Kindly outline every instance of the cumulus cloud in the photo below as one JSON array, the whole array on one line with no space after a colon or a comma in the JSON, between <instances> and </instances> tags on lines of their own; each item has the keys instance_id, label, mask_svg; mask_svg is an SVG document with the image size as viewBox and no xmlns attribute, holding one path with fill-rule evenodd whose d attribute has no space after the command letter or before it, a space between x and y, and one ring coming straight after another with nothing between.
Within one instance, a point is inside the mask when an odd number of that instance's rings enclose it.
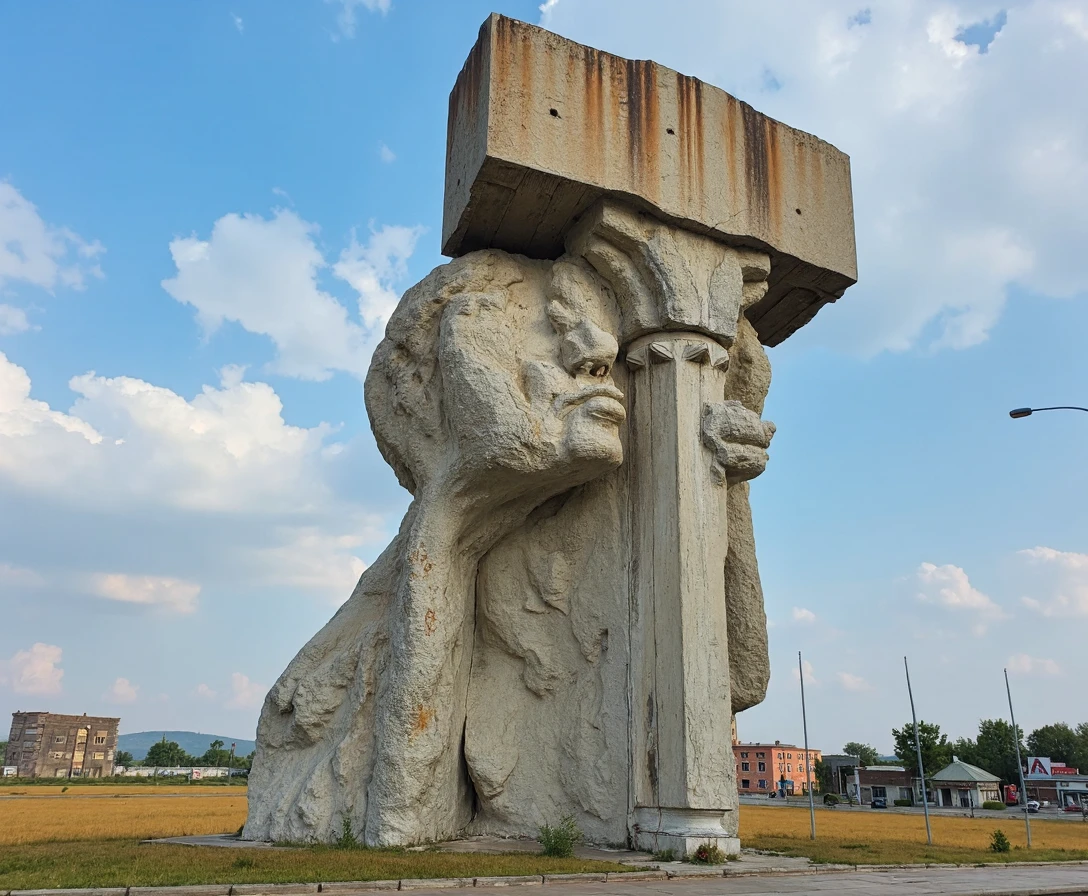
<instances>
[{"instance_id":1,"label":"cumulus cloud","mask_svg":"<svg viewBox=\"0 0 1088 896\"><path fill-rule=\"evenodd\" d=\"M921 564L916 572L917 600L935 605L954 612L964 612L973 618L972 631L977 637L985 634L989 623L1008 618L1008 614L987 595L972 586L966 573L962 568L949 564L939 566L926 562Z\"/></svg>"},{"instance_id":2,"label":"cumulus cloud","mask_svg":"<svg viewBox=\"0 0 1088 896\"><path fill-rule=\"evenodd\" d=\"M1088 82L1088 18L1082 4L1029 0L1009 4L1003 20L994 6L974 0L941 5L899 0L866 3L862 14L853 0L813 3L795 0L743 5L697 0L673 6L653 0L600 0L591 4L547 2L541 7L543 24L573 38L633 58L651 58L721 86L775 118L829 140L851 156L860 280L839 304L822 311L816 323L795 338L868 353L914 347L956 349L982 342L1001 316L1010 286L1018 285L1056 298L1088 294L1088 258L1081 243L1088 226L1088 116L1069 114L1078 97L1076 85ZM774 41L752 41L753 35L774 34Z\"/></svg>"},{"instance_id":3,"label":"cumulus cloud","mask_svg":"<svg viewBox=\"0 0 1088 896\"><path fill-rule=\"evenodd\" d=\"M396 155L384 142L379 145L379 156L382 162L388 164L394 162L396 159Z\"/></svg>"},{"instance_id":4,"label":"cumulus cloud","mask_svg":"<svg viewBox=\"0 0 1088 896\"><path fill-rule=\"evenodd\" d=\"M363 378L373 346L398 299L393 284L406 273L406 261L423 229L391 226L372 231L366 245L359 245L354 238L330 270L357 290L360 322L333 295L319 287L318 276L329 266L315 241L317 227L290 210L280 209L270 216L227 214L215 222L208 241L195 236L173 239L169 248L178 274L162 282L163 287L175 300L193 307L206 334L213 334L225 321L236 322L248 331L270 338L277 350L275 372L312 380L325 380L338 370Z\"/></svg>"},{"instance_id":5,"label":"cumulus cloud","mask_svg":"<svg viewBox=\"0 0 1088 896\"><path fill-rule=\"evenodd\" d=\"M205 683L200 683L195 690L197 696L207 700L214 700L217 696L217 692Z\"/></svg>"},{"instance_id":6,"label":"cumulus cloud","mask_svg":"<svg viewBox=\"0 0 1088 896\"><path fill-rule=\"evenodd\" d=\"M159 607L171 612L186 614L194 612L197 607L197 601L201 588L198 584L168 577L136 576L114 573L93 576L92 590L96 595L113 601Z\"/></svg>"},{"instance_id":7,"label":"cumulus cloud","mask_svg":"<svg viewBox=\"0 0 1088 896\"><path fill-rule=\"evenodd\" d=\"M1024 653L1020 653L1010 657L1007 663L1007 668L1011 671L1026 674L1057 675L1061 673L1060 667L1054 660L1045 658L1036 658Z\"/></svg>"},{"instance_id":8,"label":"cumulus cloud","mask_svg":"<svg viewBox=\"0 0 1088 896\"><path fill-rule=\"evenodd\" d=\"M326 3L338 4L340 8L337 17L337 25L339 33L333 37L336 41L340 36L352 38L356 35L357 21L356 10L360 7L369 12L377 12L385 15L391 9L391 0L326 0Z\"/></svg>"},{"instance_id":9,"label":"cumulus cloud","mask_svg":"<svg viewBox=\"0 0 1088 896\"><path fill-rule=\"evenodd\" d=\"M792 611L792 617L795 622L806 624L814 624L817 618L815 613L805 608L794 607Z\"/></svg>"},{"instance_id":10,"label":"cumulus cloud","mask_svg":"<svg viewBox=\"0 0 1088 896\"><path fill-rule=\"evenodd\" d=\"M0 289L12 284L23 283L51 291L59 285L81 290L89 277L101 278L103 274L97 259L106 250L98 241L88 241L69 229L52 225L43 220L36 207L8 182L0 181Z\"/></svg>"},{"instance_id":11,"label":"cumulus cloud","mask_svg":"<svg viewBox=\"0 0 1088 896\"><path fill-rule=\"evenodd\" d=\"M244 381L244 367L224 367L219 388L207 385L192 399L132 377L105 378L89 373L69 381L78 398L67 412L31 398L31 383L26 371L0 353L0 505L25 507L20 527L39 545L49 544L70 519L74 549L48 558L51 581L115 601L185 613L195 611L201 582L210 574L216 581L292 589L338 601L347 597L364 567L358 551L384 538L383 516L347 496L341 482L353 457L350 445L330 441L331 426L295 427L284 422L280 398L268 384ZM131 568L134 542L155 548L156 558L137 571ZM92 548L103 522L127 535L103 538ZM186 544L186 551L161 549L164 544ZM4 568L4 578L30 575ZM169 519L168 534L159 519Z\"/></svg>"},{"instance_id":12,"label":"cumulus cloud","mask_svg":"<svg viewBox=\"0 0 1088 896\"><path fill-rule=\"evenodd\" d=\"M267 686L251 681L247 675L235 671L231 676L230 695L225 704L228 709L253 709L261 705L268 690Z\"/></svg>"},{"instance_id":13,"label":"cumulus cloud","mask_svg":"<svg viewBox=\"0 0 1088 896\"><path fill-rule=\"evenodd\" d=\"M243 18L232 12L231 14L231 18L236 29L240 34L244 32L244 23Z\"/></svg>"},{"instance_id":14,"label":"cumulus cloud","mask_svg":"<svg viewBox=\"0 0 1088 896\"><path fill-rule=\"evenodd\" d=\"M850 673L841 671L835 674L839 683L844 689L854 692L861 692L873 690L872 685L867 682L863 677Z\"/></svg>"},{"instance_id":15,"label":"cumulus cloud","mask_svg":"<svg viewBox=\"0 0 1088 896\"><path fill-rule=\"evenodd\" d=\"M39 642L34 644L27 650L17 651L10 660L0 662L0 683L17 694L36 695L53 695L61 693L64 670L59 667L64 653L59 646Z\"/></svg>"},{"instance_id":16,"label":"cumulus cloud","mask_svg":"<svg viewBox=\"0 0 1088 896\"><path fill-rule=\"evenodd\" d=\"M127 678L122 677L118 677L113 683L106 693L103 698L109 702L117 704L127 704L135 702L138 697L138 692L139 688L131 683Z\"/></svg>"},{"instance_id":17,"label":"cumulus cloud","mask_svg":"<svg viewBox=\"0 0 1088 896\"><path fill-rule=\"evenodd\" d=\"M1025 606L1047 617L1088 617L1088 554L1061 551L1042 546L1017 552L1042 574L1033 578L1037 587L1041 585L1049 589L1049 596L1042 598L1026 596L1021 599Z\"/></svg>"},{"instance_id":18,"label":"cumulus cloud","mask_svg":"<svg viewBox=\"0 0 1088 896\"><path fill-rule=\"evenodd\" d=\"M425 230L421 227L387 226L372 231L367 242L364 246L357 242L355 233L352 234L349 246L343 250L333 270L336 275L351 285L359 295L358 305L361 318L372 332L382 332L400 297L390 286L407 275L406 262L413 252L419 237Z\"/></svg>"},{"instance_id":19,"label":"cumulus cloud","mask_svg":"<svg viewBox=\"0 0 1088 896\"><path fill-rule=\"evenodd\" d=\"M31 326L24 310L10 305L0 303L0 335L12 335L28 331Z\"/></svg>"}]
</instances>

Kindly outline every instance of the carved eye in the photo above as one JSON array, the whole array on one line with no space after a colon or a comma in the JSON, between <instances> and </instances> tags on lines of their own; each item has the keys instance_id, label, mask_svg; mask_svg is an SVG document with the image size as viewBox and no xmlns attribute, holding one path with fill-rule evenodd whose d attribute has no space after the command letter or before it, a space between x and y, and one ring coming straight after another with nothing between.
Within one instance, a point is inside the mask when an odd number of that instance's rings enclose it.
<instances>
[{"instance_id":1,"label":"carved eye","mask_svg":"<svg viewBox=\"0 0 1088 896\"><path fill-rule=\"evenodd\" d=\"M601 365L592 370L592 375L597 378L603 378L607 376L610 372L610 368L606 365Z\"/></svg>"}]
</instances>

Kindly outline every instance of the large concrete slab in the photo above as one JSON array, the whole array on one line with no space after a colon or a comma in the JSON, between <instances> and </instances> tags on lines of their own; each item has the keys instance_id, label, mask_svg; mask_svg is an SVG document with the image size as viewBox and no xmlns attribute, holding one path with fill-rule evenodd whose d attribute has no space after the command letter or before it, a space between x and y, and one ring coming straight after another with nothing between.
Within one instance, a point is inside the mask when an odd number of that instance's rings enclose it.
<instances>
[{"instance_id":1,"label":"large concrete slab","mask_svg":"<svg viewBox=\"0 0 1088 896\"><path fill-rule=\"evenodd\" d=\"M650 61L628 60L571 41L540 28L494 14L485 23L450 95L442 251L454 257L489 246L544 259L562 255L564 234L585 210L605 194L622 198L660 218L729 243L768 251L773 259L768 293L748 314L764 344L777 345L857 280L849 158L830 144L766 116L726 92Z\"/></svg>"}]
</instances>

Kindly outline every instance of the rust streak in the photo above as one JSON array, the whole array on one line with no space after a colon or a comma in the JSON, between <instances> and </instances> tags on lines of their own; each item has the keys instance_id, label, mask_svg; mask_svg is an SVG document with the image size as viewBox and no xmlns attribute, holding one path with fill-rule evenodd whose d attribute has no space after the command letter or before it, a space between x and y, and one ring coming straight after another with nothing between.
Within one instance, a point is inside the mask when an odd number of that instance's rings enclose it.
<instances>
[{"instance_id":1,"label":"rust streak","mask_svg":"<svg viewBox=\"0 0 1088 896\"><path fill-rule=\"evenodd\" d=\"M426 731L435 717L435 710L420 704L417 707L410 736L412 738Z\"/></svg>"}]
</instances>

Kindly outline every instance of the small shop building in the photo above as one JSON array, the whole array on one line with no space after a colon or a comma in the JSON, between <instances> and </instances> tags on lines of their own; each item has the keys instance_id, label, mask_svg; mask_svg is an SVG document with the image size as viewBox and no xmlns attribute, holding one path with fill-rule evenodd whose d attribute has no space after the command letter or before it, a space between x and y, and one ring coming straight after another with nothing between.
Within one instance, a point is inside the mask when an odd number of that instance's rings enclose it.
<instances>
[{"instance_id":1,"label":"small shop building","mask_svg":"<svg viewBox=\"0 0 1088 896\"><path fill-rule=\"evenodd\" d=\"M980 808L985 801L1001 801L1001 779L983 769L953 757L953 762L932 776L927 783L937 806L942 807L969 808Z\"/></svg>"}]
</instances>

